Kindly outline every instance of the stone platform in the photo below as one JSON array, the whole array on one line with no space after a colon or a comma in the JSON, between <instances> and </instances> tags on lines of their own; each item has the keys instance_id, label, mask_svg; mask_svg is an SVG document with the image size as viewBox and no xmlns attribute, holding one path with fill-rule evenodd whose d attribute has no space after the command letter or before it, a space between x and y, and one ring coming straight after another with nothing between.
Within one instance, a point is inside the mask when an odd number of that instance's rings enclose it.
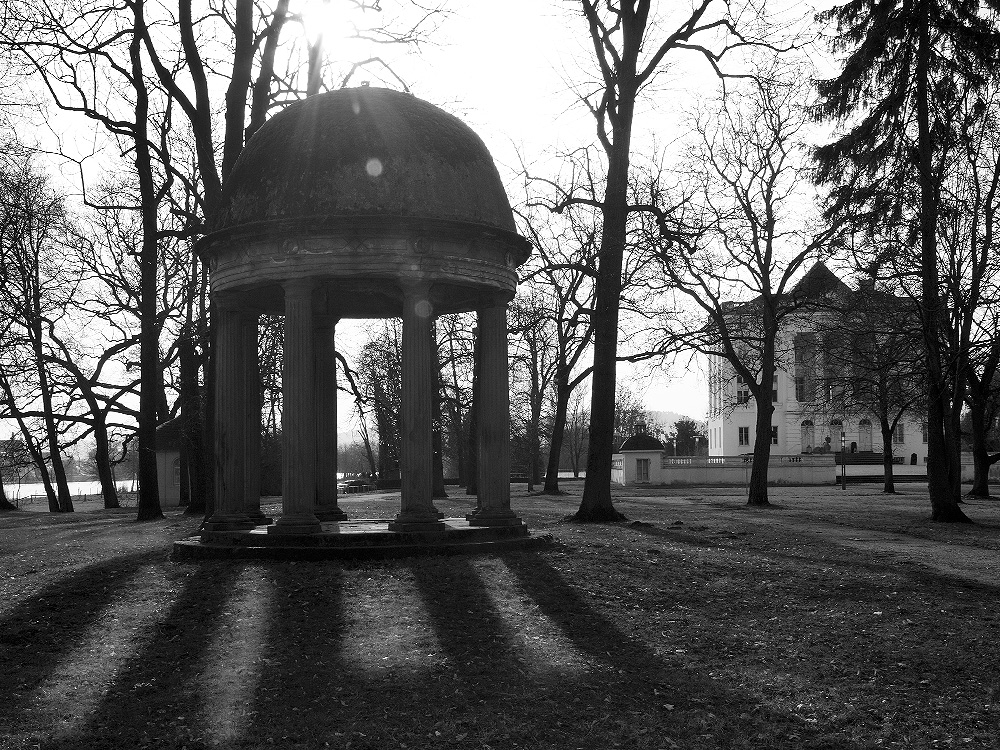
<instances>
[{"instance_id":1,"label":"stone platform","mask_svg":"<svg viewBox=\"0 0 1000 750\"><path fill-rule=\"evenodd\" d=\"M443 518L444 528L439 530L402 532L389 530L390 519L366 519L324 522L320 534L268 534L264 525L245 531L209 531L174 543L173 558L179 560L239 558L289 560L354 559L372 559L434 554L463 554L518 549L541 544L542 538L530 536L526 525L522 523L510 526L472 526L465 518Z\"/></svg>"}]
</instances>

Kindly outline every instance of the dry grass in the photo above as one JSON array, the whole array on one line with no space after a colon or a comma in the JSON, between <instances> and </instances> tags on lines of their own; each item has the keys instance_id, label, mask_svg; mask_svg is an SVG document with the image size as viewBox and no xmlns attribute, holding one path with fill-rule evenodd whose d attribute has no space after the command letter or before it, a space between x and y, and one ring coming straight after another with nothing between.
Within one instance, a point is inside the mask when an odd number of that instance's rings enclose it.
<instances>
[{"instance_id":1,"label":"dry grass","mask_svg":"<svg viewBox=\"0 0 1000 750\"><path fill-rule=\"evenodd\" d=\"M535 532L552 537L545 549L492 556L419 558L371 563L171 562L169 541L192 533L198 521L175 514L152 525L132 523L133 511L89 510L69 516L22 512L0 515L0 748L544 748L996 748L1000 713L997 594L1000 575L1000 504L980 502L968 508L976 527L930 525L926 497L916 486L888 499L874 489L776 488L777 508L751 511L733 490L650 490L622 493L617 505L632 521L584 527L564 521L579 499L516 496L514 504ZM391 496L361 495L343 501L352 517L390 516L398 506ZM456 515L470 504L459 494L438 507Z\"/></svg>"}]
</instances>

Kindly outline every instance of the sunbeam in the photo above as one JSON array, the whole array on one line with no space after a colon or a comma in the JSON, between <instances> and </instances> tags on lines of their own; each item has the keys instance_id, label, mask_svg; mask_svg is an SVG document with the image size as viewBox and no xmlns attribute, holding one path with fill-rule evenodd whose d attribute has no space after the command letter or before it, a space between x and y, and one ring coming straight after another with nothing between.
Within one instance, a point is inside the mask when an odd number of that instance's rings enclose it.
<instances>
[{"instance_id":1,"label":"sunbeam","mask_svg":"<svg viewBox=\"0 0 1000 750\"><path fill-rule=\"evenodd\" d=\"M273 582L260 575L260 570L251 567L244 570L234 586L229 600L222 614L224 619L216 631L206 651L203 670L199 678L199 688L203 703L201 722L208 736L218 743L228 743L243 735L250 723L254 712L252 700L261 676L274 600Z\"/></svg>"},{"instance_id":2,"label":"sunbeam","mask_svg":"<svg viewBox=\"0 0 1000 750\"><path fill-rule=\"evenodd\" d=\"M160 566L144 566L136 571L130 580L120 583L117 593L98 618L93 621L79 642L64 657L47 680L36 691L33 702L38 712L48 717L55 729L56 738L68 736L89 720L123 671L150 640L156 636L156 622L162 611L162 598L165 590L172 596L176 594L176 585L167 579Z\"/></svg>"},{"instance_id":3,"label":"sunbeam","mask_svg":"<svg viewBox=\"0 0 1000 750\"><path fill-rule=\"evenodd\" d=\"M518 585L517 577L501 559L484 559L476 561L475 566L497 613L508 626L511 634L511 643L522 650L524 664L540 673L551 672L561 674L584 672L592 665L592 660L580 651L561 630Z\"/></svg>"},{"instance_id":4,"label":"sunbeam","mask_svg":"<svg viewBox=\"0 0 1000 750\"><path fill-rule=\"evenodd\" d=\"M360 670L380 671L404 668L427 668L439 663L443 653L425 604L409 585L386 586L386 581L377 582L370 578L357 581L357 592L352 598L342 649L342 658L345 663L351 663Z\"/></svg>"}]
</instances>

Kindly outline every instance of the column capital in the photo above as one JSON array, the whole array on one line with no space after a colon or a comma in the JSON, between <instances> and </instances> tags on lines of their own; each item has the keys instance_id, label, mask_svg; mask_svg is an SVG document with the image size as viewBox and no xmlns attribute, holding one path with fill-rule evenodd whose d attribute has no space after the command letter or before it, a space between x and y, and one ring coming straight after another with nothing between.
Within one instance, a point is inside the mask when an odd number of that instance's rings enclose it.
<instances>
[{"instance_id":1,"label":"column capital","mask_svg":"<svg viewBox=\"0 0 1000 750\"><path fill-rule=\"evenodd\" d=\"M317 285L314 279L306 277L301 278L297 277L295 278L287 279L281 284L286 295L303 296L307 294L311 294Z\"/></svg>"},{"instance_id":2,"label":"column capital","mask_svg":"<svg viewBox=\"0 0 1000 750\"><path fill-rule=\"evenodd\" d=\"M430 293L430 289L432 285L430 280L422 278L404 278L399 281L399 285L404 295L404 298L409 298L415 296L422 296L427 297Z\"/></svg>"},{"instance_id":3,"label":"column capital","mask_svg":"<svg viewBox=\"0 0 1000 750\"><path fill-rule=\"evenodd\" d=\"M319 330L334 329L339 323L342 317L334 315L316 314L318 315L314 315L314 327Z\"/></svg>"}]
</instances>

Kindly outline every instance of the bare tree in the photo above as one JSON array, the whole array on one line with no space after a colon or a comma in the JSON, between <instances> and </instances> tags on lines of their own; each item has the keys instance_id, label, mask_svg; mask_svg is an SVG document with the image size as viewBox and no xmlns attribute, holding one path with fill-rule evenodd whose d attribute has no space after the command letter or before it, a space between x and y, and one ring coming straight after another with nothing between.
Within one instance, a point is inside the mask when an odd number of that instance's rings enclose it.
<instances>
[{"instance_id":1,"label":"bare tree","mask_svg":"<svg viewBox=\"0 0 1000 750\"><path fill-rule=\"evenodd\" d=\"M653 17L651 0L627 0L617 3L605 3L598 0L582 0L581 4L600 74L592 91L585 92L581 97L596 120L597 135L607 161L607 182L602 199L595 204L603 215L593 314L594 345L591 421L586 480L582 503L575 517L579 521L605 521L623 518L611 503L610 484L613 443L614 401L622 274L630 214L643 209L629 203L631 150L637 99L662 69L671 53L690 50L704 57L720 75L719 62L732 50L752 43L736 26L730 5L709 0L700 0L672 27L667 20ZM667 28L657 42L649 36ZM707 46L721 39L727 40L715 49ZM590 198L580 200L594 204Z\"/></svg>"},{"instance_id":2,"label":"bare tree","mask_svg":"<svg viewBox=\"0 0 1000 750\"><path fill-rule=\"evenodd\" d=\"M15 370L27 379L22 389L32 402L39 402L47 449L47 462L55 479L55 497L50 499L51 509L65 512L73 510L61 449L54 388L48 363L50 338L53 322L64 314L66 303L79 283L79 270L71 262L76 235L61 198L52 191L44 177L26 159L0 173L0 306L10 325L5 326L5 361L2 366L9 412L22 416L31 409L18 406L10 375Z\"/></svg>"},{"instance_id":3,"label":"bare tree","mask_svg":"<svg viewBox=\"0 0 1000 750\"><path fill-rule=\"evenodd\" d=\"M817 408L838 414L871 415L878 421L882 440L883 492L894 493L893 454L893 436L901 419L921 402L924 373L918 311L911 299L898 297L879 288L876 279L863 279L859 289L845 294L831 301L829 309L816 311L826 319L825 331L814 339L813 344L818 344L824 364L821 380L824 398L816 403ZM796 350L796 362L810 358L810 353ZM817 390L805 382L805 389L815 395Z\"/></svg>"},{"instance_id":4,"label":"bare tree","mask_svg":"<svg viewBox=\"0 0 1000 750\"><path fill-rule=\"evenodd\" d=\"M959 349L965 362L965 399L968 407L974 469L972 496L989 497L989 468L1000 460L1000 452L990 452L987 435L999 408L995 396L1000 377L1000 194L1000 79L994 79L984 88L956 97L952 103L950 120L959 124L950 162L950 176L943 182L940 199L938 238L942 256L941 268L945 295L952 313L942 323L949 350Z\"/></svg>"},{"instance_id":5,"label":"bare tree","mask_svg":"<svg viewBox=\"0 0 1000 750\"><path fill-rule=\"evenodd\" d=\"M165 238L194 239L214 217L225 178L248 139L275 108L331 83L346 82L363 66L392 77L391 60L376 54L363 61L349 61L334 72L331 62L337 57L330 40L315 36L305 41L301 31L318 29L320 21L289 0L278 0L272 11L251 0L214 4L209 13L196 13L191 0L178 0L176 5L130 0L118 4L101 0L82 6L66 1L29 0L7 6L0 27L0 44L24 64L27 73L41 82L58 108L82 115L102 128L130 171L136 201L127 206L141 217L140 287L140 405L139 409L140 519L160 516L153 451L158 407L161 416L166 412L158 338L156 259ZM181 327L181 403L204 412L185 420L189 430L200 424L210 431L214 383L204 282L207 276L194 260L186 293L202 301L188 305L187 324ZM350 6L372 23L355 19L347 34L385 49L410 47L431 35L444 12L439 4L401 3L385 13L378 2L356 0ZM211 479L207 473L200 480L195 504L210 512ZM211 444L211 436L190 436L189 445ZM226 91L221 116L213 91ZM203 378L189 371L192 367L204 369ZM200 380L204 381L205 394L198 393Z\"/></svg>"},{"instance_id":6,"label":"bare tree","mask_svg":"<svg viewBox=\"0 0 1000 750\"><path fill-rule=\"evenodd\" d=\"M539 213L536 209L549 205L543 198L533 200L521 217L523 225L536 251L522 270L522 283L532 284L545 290L540 298L545 302L545 324L553 330L554 370L552 377L552 411L548 458L543 490L546 494L561 494L558 477L568 419L570 401L575 390L590 376L591 368L582 364L585 355L590 349L593 333L590 314L592 307L599 230L589 206L568 205L564 208L556 221L550 212ZM588 152L584 151L579 173L590 182ZM584 443L579 439L574 446L579 449Z\"/></svg>"},{"instance_id":7,"label":"bare tree","mask_svg":"<svg viewBox=\"0 0 1000 750\"><path fill-rule=\"evenodd\" d=\"M661 236L659 255L666 293L672 291L688 303L689 317L678 321L672 308L663 318L664 337L727 362L736 378L741 378L756 405L756 429L748 504L768 505L767 473L771 444L772 395L776 371L789 354L779 333L794 313L829 292L828 271L799 278L809 261L817 258L835 232L832 226L810 235L802 214L808 213L802 132L807 121L802 106L805 90L800 82L782 82L772 75L758 75L745 86L742 98L726 96L716 108L701 108L692 115L689 126L695 137L684 168L688 175L682 199L668 198L663 175L653 175L649 185L654 204L673 205L672 211L655 214L648 224L650 233Z\"/></svg>"},{"instance_id":8,"label":"bare tree","mask_svg":"<svg viewBox=\"0 0 1000 750\"><path fill-rule=\"evenodd\" d=\"M955 101L975 93L996 77L1000 32L997 27L997 3L975 8L950 0L919 0L915 3L864 1L833 6L818 16L819 20L837 25L833 44L847 62L836 76L818 82L817 116L836 120L842 127L833 140L816 150L819 180L833 184L831 212L846 215L860 225L877 226L888 217L892 223L909 223L901 249L906 249L910 290L919 305L925 350L928 441L928 487L933 521L970 522L961 508L960 415L967 380L965 355L953 333L946 330L951 304L943 292L939 237L942 188L951 171L950 154L961 139L962 119L952 119ZM898 267L904 258L885 259Z\"/></svg>"},{"instance_id":9,"label":"bare tree","mask_svg":"<svg viewBox=\"0 0 1000 750\"><path fill-rule=\"evenodd\" d=\"M518 442L522 444L526 463L527 482L529 490L541 482L541 474L543 451L543 422L552 394L552 387L558 365L555 328L550 312L552 300L546 299L545 288L523 287L511 305L509 323L512 346L511 362L512 368L511 388L515 417L512 424Z\"/></svg>"},{"instance_id":10,"label":"bare tree","mask_svg":"<svg viewBox=\"0 0 1000 750\"><path fill-rule=\"evenodd\" d=\"M476 329L474 315L461 314L438 317L439 387L447 451L451 458L460 484L468 488L470 482L474 485L474 459L469 449L473 403L473 365Z\"/></svg>"}]
</instances>

